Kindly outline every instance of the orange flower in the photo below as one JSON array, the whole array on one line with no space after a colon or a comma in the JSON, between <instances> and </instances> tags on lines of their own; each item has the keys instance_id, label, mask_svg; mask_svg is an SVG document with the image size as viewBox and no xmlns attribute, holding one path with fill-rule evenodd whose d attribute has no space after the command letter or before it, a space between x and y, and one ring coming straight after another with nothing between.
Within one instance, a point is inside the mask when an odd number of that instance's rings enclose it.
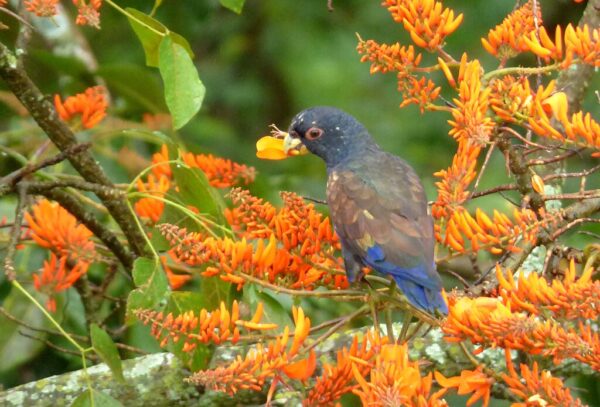
<instances>
[{"instance_id":1,"label":"orange flower","mask_svg":"<svg viewBox=\"0 0 600 407\"><path fill-rule=\"evenodd\" d=\"M593 119L589 113L578 112L568 117L568 105L566 95L560 91L544 99L539 98L535 100L535 108L536 116L529 119L529 125L534 132L539 135L545 137L558 140L562 142L574 144L578 146L595 150L592 156L596 157L600 155L600 124ZM553 119L558 120L564 130L564 134L553 126Z\"/></svg>"},{"instance_id":2,"label":"orange flower","mask_svg":"<svg viewBox=\"0 0 600 407\"><path fill-rule=\"evenodd\" d=\"M462 208L462 204L466 201L470 194L467 188L477 175L476 168L477 164L477 160L482 148L469 141L459 141L457 152L453 157L452 164L448 169L437 171L434 175L442 180L435 183L438 189L438 197L432 208L432 214L435 219L445 218L458 209Z\"/></svg>"},{"instance_id":3,"label":"orange flower","mask_svg":"<svg viewBox=\"0 0 600 407\"><path fill-rule=\"evenodd\" d=\"M501 79L494 80L490 85L491 90L490 101L490 107L502 121L520 124L526 123L530 120L538 120L538 116L536 106L539 101L545 106L551 102L553 97L552 93L555 85L555 81L550 81L546 87L540 86L536 93L531 89L529 81L526 77L516 78L512 76L506 76Z\"/></svg>"},{"instance_id":4,"label":"orange flower","mask_svg":"<svg viewBox=\"0 0 600 407\"><path fill-rule=\"evenodd\" d=\"M156 223L162 215L165 203L159 199L154 199L150 197L143 197L135 203L134 208L138 216L151 222ZM170 180L164 175L156 179L154 175L150 174L145 184L141 179L137 179L137 185L138 191L155 196L159 198L163 198L165 194L170 188Z\"/></svg>"},{"instance_id":5,"label":"orange flower","mask_svg":"<svg viewBox=\"0 0 600 407\"><path fill-rule=\"evenodd\" d=\"M539 34L539 38L534 34L524 37L524 41L530 51L547 61L553 59L557 61L562 61L560 65L563 70L569 67L576 56L582 63L598 67L600 66L600 30L597 28L590 30L589 26L575 27L570 24L566 27L563 41L561 28L557 25L554 41L549 36L544 27L540 27Z\"/></svg>"},{"instance_id":6,"label":"orange flower","mask_svg":"<svg viewBox=\"0 0 600 407\"><path fill-rule=\"evenodd\" d=\"M314 369L314 353L310 352L307 360L302 363L296 363L299 348L303 345L310 330L310 319L304 316L302 308L294 309L294 318L296 326L290 349L287 350L290 334L287 325L280 336L264 345L259 343L247 353L245 357L238 356L234 362L227 366L219 367L215 369L196 372L185 380L193 384L204 386L209 389L233 394L242 389L261 390L267 380L273 379L282 373L287 372L303 380L309 377Z\"/></svg>"},{"instance_id":7,"label":"orange flower","mask_svg":"<svg viewBox=\"0 0 600 407\"><path fill-rule=\"evenodd\" d=\"M506 275L500 266L496 266L496 273L500 286L500 294L506 303L510 304L512 311L519 311L523 310L535 314L540 314L549 309L557 318L564 318L570 320L582 318L592 320L597 319L600 314L600 281L592 281L593 268L589 266L585 269L580 277L576 278L575 264L572 259L562 282L559 278L554 278L551 283L536 273L531 273L527 275L520 273L517 281L509 271Z\"/></svg>"},{"instance_id":8,"label":"orange flower","mask_svg":"<svg viewBox=\"0 0 600 407\"><path fill-rule=\"evenodd\" d=\"M80 115L80 122L84 129L89 129L95 127L106 115L106 109L108 105L104 93L104 89L100 86L89 88L83 93L68 97L63 103L59 95L55 95L55 107L61 119L68 122L72 121L76 116Z\"/></svg>"},{"instance_id":9,"label":"orange flower","mask_svg":"<svg viewBox=\"0 0 600 407\"><path fill-rule=\"evenodd\" d=\"M31 212L25 214L25 218L32 232L31 236L36 243L42 247L50 249L61 257L66 257L76 262L81 261L90 262L95 256L95 247L94 242L90 239L93 235L84 225L78 224L76 218L66 210L56 203L43 199L36 204L31 208Z\"/></svg>"},{"instance_id":10,"label":"orange flower","mask_svg":"<svg viewBox=\"0 0 600 407\"><path fill-rule=\"evenodd\" d=\"M448 133L458 141L466 139L470 140L476 145L482 146L489 142L489 138L492 132L494 125L491 118L487 117L487 112L489 105L490 88L482 88L481 79L481 67L478 60L474 60L461 66L459 73L459 97L453 100L457 107L452 108L452 112L453 120L447 121L453 128Z\"/></svg>"},{"instance_id":11,"label":"orange flower","mask_svg":"<svg viewBox=\"0 0 600 407\"><path fill-rule=\"evenodd\" d=\"M418 362L411 362L408 357L408 351L407 344L389 344L382 347L381 352L375 357L375 365L370 371L369 379L365 378L358 369L357 364L353 365L354 377L360 386L352 391L359 396L364 406L399 406L403 405L412 406L447 406L446 402L439 398L441 393L431 394L432 378L431 372L426 377L421 376Z\"/></svg>"},{"instance_id":12,"label":"orange flower","mask_svg":"<svg viewBox=\"0 0 600 407\"><path fill-rule=\"evenodd\" d=\"M494 210L492 219L478 207L474 218L465 208L456 208L449 216L444 230L441 225L436 225L437 239L451 249L458 252L477 251L484 248L494 254L501 254L504 250L519 251L516 242L521 238L534 244L537 240L537 234L542 225L546 225L549 219L553 219L554 215L543 216L546 211L541 211L541 220L538 220L534 212L528 209L513 209L515 221L511 221L506 215ZM466 246L466 241L470 242L470 250Z\"/></svg>"},{"instance_id":13,"label":"orange flower","mask_svg":"<svg viewBox=\"0 0 600 407\"><path fill-rule=\"evenodd\" d=\"M254 242L249 242L244 239L238 241L227 238L206 237L197 233L189 233L184 229L174 225L164 224L158 227L171 245L171 253L175 260L194 266L202 265L204 270L201 274L205 277L219 276L222 280L236 284L240 290L249 276L261 279L284 286L297 289L312 289L318 285L332 285L336 287L345 288L348 284L338 259L332 259L321 254L317 254L310 256L299 253L294 253L283 247L278 247L278 241L272 233L267 240L259 239ZM330 271L336 266L340 274L334 274Z\"/></svg>"},{"instance_id":14,"label":"orange flower","mask_svg":"<svg viewBox=\"0 0 600 407\"><path fill-rule=\"evenodd\" d=\"M523 401L511 404L511 407L550 406L579 407L585 406L579 399L573 398L561 379L557 377L553 377L551 372L546 370L539 371L537 362L533 362L533 369L524 364L520 365L521 375L518 375L509 357L507 357L507 365L509 374L502 374L502 378L508 386L510 391Z\"/></svg>"},{"instance_id":15,"label":"orange flower","mask_svg":"<svg viewBox=\"0 0 600 407\"><path fill-rule=\"evenodd\" d=\"M468 339L474 344L520 350L536 355L552 356L555 364L566 358L573 358L590 365L594 369L600 371L600 338L597 332L592 332L590 325L579 324L577 329L563 327L558 320L541 318L524 312L512 312L510 302L505 304L499 299L472 299L464 297L459 299L449 298L449 315L442 328L448 342L458 342Z\"/></svg>"},{"instance_id":16,"label":"orange flower","mask_svg":"<svg viewBox=\"0 0 600 407\"><path fill-rule=\"evenodd\" d=\"M203 154L183 153L182 156L183 161L191 168L198 168L205 173L211 185L218 188L225 188L237 185L246 185L254 181L255 175L255 171L253 167L248 167L245 165L234 162L228 159L213 156L212 154Z\"/></svg>"},{"instance_id":17,"label":"orange flower","mask_svg":"<svg viewBox=\"0 0 600 407\"><path fill-rule=\"evenodd\" d=\"M254 181L255 175L255 169L224 158L216 157L211 154L202 154L182 153L182 159L190 168L198 168L204 172L209 182L213 187L224 188L240 185L247 185ZM169 180L172 176L171 168L168 163L169 159L168 149L166 145L162 145L160 151L154 154L152 158L152 172L158 177L165 175Z\"/></svg>"},{"instance_id":18,"label":"orange flower","mask_svg":"<svg viewBox=\"0 0 600 407\"><path fill-rule=\"evenodd\" d=\"M76 24L81 25L89 25L96 28L100 29L100 17L99 10L102 5L102 0L90 0L87 2L84 0L72 0L78 10L78 15L76 19Z\"/></svg>"},{"instance_id":19,"label":"orange flower","mask_svg":"<svg viewBox=\"0 0 600 407\"><path fill-rule=\"evenodd\" d=\"M360 38L357 48L358 52L363 55L360 62L371 62L371 66L370 70L371 74L378 72L387 73L385 72L395 71L408 73L411 69L416 67L421 63L422 54L415 54L414 46L401 46L398 42L392 45L380 44L375 41L371 40L364 41Z\"/></svg>"},{"instance_id":20,"label":"orange flower","mask_svg":"<svg viewBox=\"0 0 600 407\"><path fill-rule=\"evenodd\" d=\"M343 347L337 353L337 363L330 365L325 363L322 368L322 376L318 377L314 385L303 402L303 406L318 406L331 405L343 395L350 392L358 386L354 379L353 369L357 369L361 376L366 377L369 373L372 366L371 362L375 355L379 354L383 345L387 344L388 340L387 336L382 337L375 331L367 331L360 345L359 343L358 336L354 336L353 341L349 348Z\"/></svg>"},{"instance_id":21,"label":"orange flower","mask_svg":"<svg viewBox=\"0 0 600 407\"><path fill-rule=\"evenodd\" d=\"M463 14L454 17L454 11L448 8L443 8L442 3L434 0L383 0L383 6L387 7L393 18L398 23L402 23L404 27L410 34L412 40L417 46L431 50L435 50L443 44L446 36L455 31L461 23L463 18Z\"/></svg>"},{"instance_id":22,"label":"orange flower","mask_svg":"<svg viewBox=\"0 0 600 407\"><path fill-rule=\"evenodd\" d=\"M55 16L57 12L56 8L59 0L26 0L24 3L26 10L33 13L39 17L50 17Z\"/></svg>"},{"instance_id":23,"label":"orange flower","mask_svg":"<svg viewBox=\"0 0 600 407\"><path fill-rule=\"evenodd\" d=\"M239 310L238 301L233 301L231 312L225 307L225 302L221 302L219 309L210 312L202 308L197 315L192 311L188 311L175 317L171 312L165 315L161 312L150 310L134 310L136 317L145 325L152 324L151 334L159 341L161 347L167 346L168 342L178 343L183 337L183 352L191 352L200 344L212 343L217 345L227 341L236 344L240 338L240 326L248 331L276 329L278 325L260 323L263 307L262 303L258 304L256 312L251 321L246 321L239 319Z\"/></svg>"},{"instance_id":24,"label":"orange flower","mask_svg":"<svg viewBox=\"0 0 600 407\"><path fill-rule=\"evenodd\" d=\"M440 94L441 88L436 86L434 82L427 78L423 77L419 78L415 76L398 73L398 89L401 93L403 98L404 99L400 105L401 108L411 104L417 104L420 108L421 113L430 108L432 103Z\"/></svg>"},{"instance_id":25,"label":"orange flower","mask_svg":"<svg viewBox=\"0 0 600 407\"><path fill-rule=\"evenodd\" d=\"M458 376L447 378L437 371L435 371L435 378L439 385L445 389L449 388L456 387L459 395L472 394L465 405L470 406L478 400L483 398L483 406L487 407L489 403L491 388L495 381L494 379L489 377L482 371L482 367L480 366L474 370L462 370L460 376Z\"/></svg>"},{"instance_id":26,"label":"orange flower","mask_svg":"<svg viewBox=\"0 0 600 407\"><path fill-rule=\"evenodd\" d=\"M167 263L167 256L161 256L161 261L170 286L172 290L176 290L180 288L193 278L189 273L176 273L171 270Z\"/></svg>"},{"instance_id":27,"label":"orange flower","mask_svg":"<svg viewBox=\"0 0 600 407\"><path fill-rule=\"evenodd\" d=\"M535 18L533 9L534 1L530 0L514 11L505 18L501 24L497 26L488 33L487 39L482 38L481 40L484 47L491 54L498 57L503 60L516 56L519 53L528 49L526 41L526 37L531 34L535 36L536 26L534 18L538 20L538 26L542 27L542 19L541 10L538 3L535 13Z\"/></svg>"},{"instance_id":28,"label":"orange flower","mask_svg":"<svg viewBox=\"0 0 600 407\"><path fill-rule=\"evenodd\" d=\"M54 253L51 253L49 261L44 261L43 267L40 273L33 275L33 283L36 290L47 293L50 296L46 303L46 308L52 312L56 312L56 301L53 294L66 290L74 284L81 276L87 272L88 267L88 263L84 262L78 262L72 267L67 266L67 257L63 256L58 259Z\"/></svg>"}]
</instances>

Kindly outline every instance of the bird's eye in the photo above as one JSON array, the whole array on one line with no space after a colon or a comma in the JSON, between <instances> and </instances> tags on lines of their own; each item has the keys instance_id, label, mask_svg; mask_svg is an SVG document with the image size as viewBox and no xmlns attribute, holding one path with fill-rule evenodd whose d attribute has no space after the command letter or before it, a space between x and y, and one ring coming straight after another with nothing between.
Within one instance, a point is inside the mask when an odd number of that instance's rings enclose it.
<instances>
[{"instance_id":1,"label":"bird's eye","mask_svg":"<svg viewBox=\"0 0 600 407\"><path fill-rule=\"evenodd\" d=\"M309 140L314 140L322 136L323 134L323 130L319 128L315 127L311 127L305 134L305 137Z\"/></svg>"}]
</instances>

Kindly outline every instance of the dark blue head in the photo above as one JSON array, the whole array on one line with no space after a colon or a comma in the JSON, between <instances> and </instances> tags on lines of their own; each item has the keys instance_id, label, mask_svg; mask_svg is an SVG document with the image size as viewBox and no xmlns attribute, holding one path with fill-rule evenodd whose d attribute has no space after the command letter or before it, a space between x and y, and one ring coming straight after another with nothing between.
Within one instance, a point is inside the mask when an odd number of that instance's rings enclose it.
<instances>
[{"instance_id":1,"label":"dark blue head","mask_svg":"<svg viewBox=\"0 0 600 407\"><path fill-rule=\"evenodd\" d=\"M355 154L364 153L366 149L377 147L365 127L352 116L338 109L331 107L312 107L297 114L292 121L288 131L289 135L286 139L286 148L291 149L303 145L311 152L324 160L328 167L332 167L345 160Z\"/></svg>"}]
</instances>

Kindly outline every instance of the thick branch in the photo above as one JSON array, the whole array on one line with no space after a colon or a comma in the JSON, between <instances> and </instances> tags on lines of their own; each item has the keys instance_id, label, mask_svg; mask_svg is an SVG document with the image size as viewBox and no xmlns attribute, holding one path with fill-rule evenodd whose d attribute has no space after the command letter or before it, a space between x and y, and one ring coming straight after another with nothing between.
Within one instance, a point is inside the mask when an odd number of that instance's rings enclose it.
<instances>
[{"instance_id":1,"label":"thick branch","mask_svg":"<svg viewBox=\"0 0 600 407\"><path fill-rule=\"evenodd\" d=\"M77 199L67 192L57 189L37 190L33 188L27 192L39 193L57 202L79 220L83 224L110 249L126 269L131 269L135 256L119 240L114 233L99 221L94 214L85 208Z\"/></svg>"},{"instance_id":2,"label":"thick branch","mask_svg":"<svg viewBox=\"0 0 600 407\"><path fill-rule=\"evenodd\" d=\"M18 66L16 57L5 45L0 43L0 75L10 89L27 109L33 118L56 146L62 151L71 148L78 143L74 134L64 122L60 120L54 108L32 81L24 70ZM126 203L125 198L109 199L105 197L99 197L117 223L123 231L133 250L138 255L143 255L146 250L143 237ZM68 157L70 162L86 181L111 187L113 186L104 171L89 152L85 151Z\"/></svg>"}]
</instances>

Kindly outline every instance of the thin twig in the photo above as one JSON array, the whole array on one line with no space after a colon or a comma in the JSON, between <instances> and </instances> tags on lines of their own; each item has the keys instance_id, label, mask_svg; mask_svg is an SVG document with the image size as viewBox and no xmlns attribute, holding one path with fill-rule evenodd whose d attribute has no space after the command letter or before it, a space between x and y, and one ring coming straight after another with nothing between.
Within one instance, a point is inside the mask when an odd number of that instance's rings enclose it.
<instances>
[{"instance_id":1,"label":"thin twig","mask_svg":"<svg viewBox=\"0 0 600 407\"><path fill-rule=\"evenodd\" d=\"M31 163L5 176L0 179L0 185L5 184L9 186L13 186L23 178L39 170L59 163L67 159L70 155L74 155L91 148L91 143L81 143L73 145L56 155L48 158L38 163Z\"/></svg>"},{"instance_id":2,"label":"thin twig","mask_svg":"<svg viewBox=\"0 0 600 407\"><path fill-rule=\"evenodd\" d=\"M483 176L485 169L486 169L492 154L495 147L495 143L490 146L490 147L487 152L485 158L478 175L473 187L473 191L469 197L470 200L472 198Z\"/></svg>"},{"instance_id":3,"label":"thin twig","mask_svg":"<svg viewBox=\"0 0 600 407\"><path fill-rule=\"evenodd\" d=\"M581 218L573 220L554 232L551 236L551 239L554 240L558 238L558 237L566 232L570 229L579 224L584 223L600 223L600 219L595 218L591 218L585 217L587 218Z\"/></svg>"},{"instance_id":4,"label":"thin twig","mask_svg":"<svg viewBox=\"0 0 600 407\"><path fill-rule=\"evenodd\" d=\"M19 187L18 192L19 192L17 205L15 211L15 218L10 233L10 238L5 255L4 266L4 271L9 281L13 281L16 277L14 266L14 258L17 245L21 236L21 228L23 221L26 196L26 191L24 187Z\"/></svg>"},{"instance_id":5,"label":"thin twig","mask_svg":"<svg viewBox=\"0 0 600 407\"><path fill-rule=\"evenodd\" d=\"M562 155L549 158L545 159L532 159L527 162L527 165L530 166L544 165L553 163L564 160L565 159L578 154L585 149L577 149L575 150L570 150L566 153Z\"/></svg>"}]
</instances>

